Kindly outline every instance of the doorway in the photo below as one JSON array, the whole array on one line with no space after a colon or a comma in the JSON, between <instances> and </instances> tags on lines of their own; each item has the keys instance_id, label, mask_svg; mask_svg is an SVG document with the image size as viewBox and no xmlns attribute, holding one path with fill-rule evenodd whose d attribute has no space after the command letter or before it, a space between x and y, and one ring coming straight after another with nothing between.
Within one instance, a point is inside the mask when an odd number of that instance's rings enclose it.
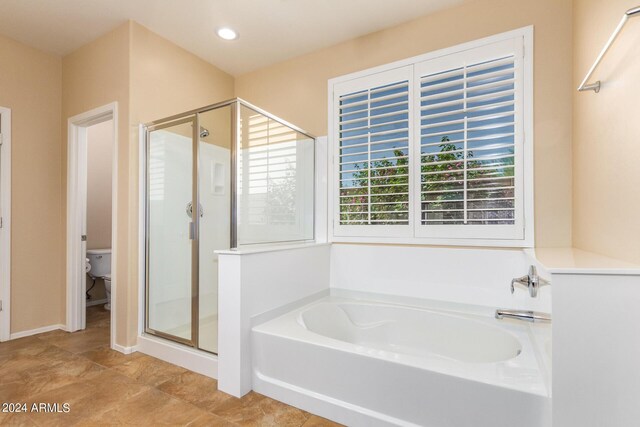
<instances>
[{"instance_id":1,"label":"doorway","mask_svg":"<svg viewBox=\"0 0 640 427\"><path fill-rule=\"evenodd\" d=\"M95 317L102 310L110 311L111 258L112 194L112 181L113 121L109 120L87 127L87 202L86 217L87 275L86 307L96 307L89 312ZM89 323L94 319L86 319Z\"/></svg>"},{"instance_id":2,"label":"doorway","mask_svg":"<svg viewBox=\"0 0 640 427\"><path fill-rule=\"evenodd\" d=\"M10 319L11 273L10 275L11 238L10 219L11 209L11 110L0 106L0 341L6 341L11 339Z\"/></svg>"},{"instance_id":3,"label":"doorway","mask_svg":"<svg viewBox=\"0 0 640 427\"><path fill-rule=\"evenodd\" d=\"M115 237L117 233L117 103L112 103L70 118L68 122L67 203L67 330L71 332L85 329L87 322L87 306L94 306L92 311L110 309L110 347L122 351L115 344L115 324L117 308L116 258ZM106 292L110 287L110 299Z\"/></svg>"}]
</instances>

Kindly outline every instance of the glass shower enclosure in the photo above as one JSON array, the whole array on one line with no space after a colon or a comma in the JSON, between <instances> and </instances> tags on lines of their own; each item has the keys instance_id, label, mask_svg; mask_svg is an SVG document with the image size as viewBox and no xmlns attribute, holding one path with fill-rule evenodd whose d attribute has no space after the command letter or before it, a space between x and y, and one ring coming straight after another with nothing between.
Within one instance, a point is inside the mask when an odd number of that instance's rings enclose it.
<instances>
[{"instance_id":1,"label":"glass shower enclosure","mask_svg":"<svg viewBox=\"0 0 640 427\"><path fill-rule=\"evenodd\" d=\"M145 168L146 182L146 234L145 333L216 354L218 350L218 267L216 251L275 243L310 241L314 239L315 139L303 131L240 99L234 99L146 124L144 138L146 150Z\"/></svg>"}]
</instances>

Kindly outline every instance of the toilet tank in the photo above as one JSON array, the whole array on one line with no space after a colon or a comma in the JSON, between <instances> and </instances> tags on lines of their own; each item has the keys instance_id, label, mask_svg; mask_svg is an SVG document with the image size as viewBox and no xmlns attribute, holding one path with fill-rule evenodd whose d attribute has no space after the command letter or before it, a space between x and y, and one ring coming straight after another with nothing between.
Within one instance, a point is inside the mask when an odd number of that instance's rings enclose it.
<instances>
[{"instance_id":1,"label":"toilet tank","mask_svg":"<svg viewBox=\"0 0 640 427\"><path fill-rule=\"evenodd\" d=\"M111 249L110 248L106 249L91 249L87 250L87 257L91 266L91 270L89 272L90 275L96 277L101 277L111 273Z\"/></svg>"}]
</instances>

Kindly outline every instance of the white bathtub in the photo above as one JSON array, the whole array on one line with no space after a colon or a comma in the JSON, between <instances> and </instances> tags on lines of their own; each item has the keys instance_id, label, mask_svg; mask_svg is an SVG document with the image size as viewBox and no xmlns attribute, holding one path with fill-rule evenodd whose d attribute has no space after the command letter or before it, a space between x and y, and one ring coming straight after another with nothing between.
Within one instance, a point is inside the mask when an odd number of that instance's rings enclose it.
<instances>
[{"instance_id":1,"label":"white bathtub","mask_svg":"<svg viewBox=\"0 0 640 427\"><path fill-rule=\"evenodd\" d=\"M504 426L535 427L550 426L551 406L544 364L545 354L536 348L537 342L546 343L548 339L533 339L528 323L495 320L488 309L476 310L450 304L422 302L423 308L333 297L328 297L252 328L253 388L259 392L350 426L407 425L442 427L497 427Z\"/></svg>"}]
</instances>

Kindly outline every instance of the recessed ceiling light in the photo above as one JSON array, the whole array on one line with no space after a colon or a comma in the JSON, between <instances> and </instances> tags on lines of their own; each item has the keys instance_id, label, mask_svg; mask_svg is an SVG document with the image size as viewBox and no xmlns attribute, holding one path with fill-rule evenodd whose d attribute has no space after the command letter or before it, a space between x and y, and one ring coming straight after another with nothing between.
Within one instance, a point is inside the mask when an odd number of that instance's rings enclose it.
<instances>
[{"instance_id":1,"label":"recessed ceiling light","mask_svg":"<svg viewBox=\"0 0 640 427\"><path fill-rule=\"evenodd\" d=\"M222 27L217 30L217 35L223 39L226 40L234 40L238 38L238 34L233 29L226 27Z\"/></svg>"}]
</instances>

